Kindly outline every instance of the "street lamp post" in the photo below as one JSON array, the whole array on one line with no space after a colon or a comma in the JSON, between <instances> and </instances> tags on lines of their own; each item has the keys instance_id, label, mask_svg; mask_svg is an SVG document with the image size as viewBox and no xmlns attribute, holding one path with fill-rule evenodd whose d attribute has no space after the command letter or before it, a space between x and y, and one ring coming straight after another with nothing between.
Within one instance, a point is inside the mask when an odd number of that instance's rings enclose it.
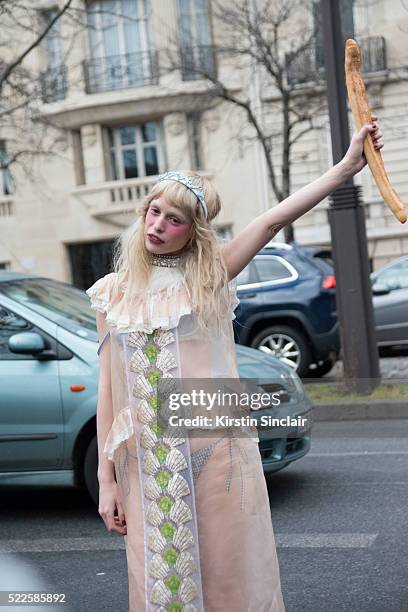
<instances>
[{"instance_id":1,"label":"street lamp post","mask_svg":"<svg viewBox=\"0 0 408 612\"><path fill-rule=\"evenodd\" d=\"M364 210L360 203L360 190L350 178L344 185L333 193L330 199L329 220L331 231L336 278L336 296L342 346L345 381L349 388L367 394L380 382L380 376L370 281ZM342 159L349 145L349 132L344 73L344 42L341 30L340 12L338 0L320 0L323 30L328 102L331 128L333 160L335 164Z\"/></svg>"}]
</instances>

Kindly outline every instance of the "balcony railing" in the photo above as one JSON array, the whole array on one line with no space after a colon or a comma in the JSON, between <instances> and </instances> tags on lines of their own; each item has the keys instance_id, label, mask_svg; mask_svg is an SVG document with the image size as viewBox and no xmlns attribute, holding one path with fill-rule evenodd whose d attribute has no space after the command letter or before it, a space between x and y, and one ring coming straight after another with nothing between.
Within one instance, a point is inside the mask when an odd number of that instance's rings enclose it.
<instances>
[{"instance_id":1,"label":"balcony railing","mask_svg":"<svg viewBox=\"0 0 408 612\"><path fill-rule=\"evenodd\" d=\"M3 218L12 217L14 214L14 196L6 195L0 195L0 219Z\"/></svg>"},{"instance_id":2,"label":"balcony railing","mask_svg":"<svg viewBox=\"0 0 408 612\"><path fill-rule=\"evenodd\" d=\"M381 36L369 37L361 39L359 42L361 50L361 56L362 72L369 73L383 71L387 69L386 54L386 49L385 38Z\"/></svg>"},{"instance_id":3,"label":"balcony railing","mask_svg":"<svg viewBox=\"0 0 408 612\"><path fill-rule=\"evenodd\" d=\"M184 81L202 79L215 77L216 73L216 68L215 51L213 46L192 46L190 47L181 47L180 52L182 77Z\"/></svg>"},{"instance_id":4,"label":"balcony railing","mask_svg":"<svg viewBox=\"0 0 408 612\"><path fill-rule=\"evenodd\" d=\"M142 200L149 192L151 188L157 180L157 176L150 176L146 177L130 179L118 181L111 181L96 185L87 185L76 188L73 194L87 206L91 215L97 218L105 218L123 226L128 225L135 210Z\"/></svg>"},{"instance_id":5,"label":"balcony railing","mask_svg":"<svg viewBox=\"0 0 408 612\"><path fill-rule=\"evenodd\" d=\"M150 191L152 187L157 181L157 175L115 181L111 181L94 185L86 185L78 187L73 191L73 195L77 198L88 208L89 212L93 217L107 220L118 225L123 226L129 225L134 219L135 211L141 204L144 198ZM200 170L200 174L211 179L210 173Z\"/></svg>"},{"instance_id":6,"label":"balcony railing","mask_svg":"<svg viewBox=\"0 0 408 612\"><path fill-rule=\"evenodd\" d=\"M306 50L287 66L287 76L288 84L292 86L313 82L325 79L325 71L323 54L318 47L313 47ZM381 36L375 37L368 37L358 40L361 51L361 69L363 73L373 73L386 70L386 50L385 39Z\"/></svg>"},{"instance_id":7,"label":"balcony railing","mask_svg":"<svg viewBox=\"0 0 408 612\"><path fill-rule=\"evenodd\" d=\"M155 84L158 82L158 60L156 51L141 51L141 52L111 56L88 60L83 63L85 85L87 93L97 93L99 92Z\"/></svg>"},{"instance_id":8,"label":"balcony railing","mask_svg":"<svg viewBox=\"0 0 408 612\"><path fill-rule=\"evenodd\" d=\"M60 100L65 99L67 92L67 71L65 66L62 65L54 68L50 68L45 72L41 73L40 77L41 97L44 103L48 103Z\"/></svg>"}]
</instances>

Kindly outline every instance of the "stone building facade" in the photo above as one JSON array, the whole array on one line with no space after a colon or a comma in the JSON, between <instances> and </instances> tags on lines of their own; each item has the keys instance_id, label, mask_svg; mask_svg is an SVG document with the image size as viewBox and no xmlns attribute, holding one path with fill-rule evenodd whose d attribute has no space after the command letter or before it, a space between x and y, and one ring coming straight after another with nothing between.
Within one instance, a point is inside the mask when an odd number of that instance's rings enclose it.
<instances>
[{"instance_id":1,"label":"stone building facade","mask_svg":"<svg viewBox=\"0 0 408 612\"><path fill-rule=\"evenodd\" d=\"M60 131L55 156L37 156L27 174L18 165L0 173L0 268L46 275L86 287L109 270L112 245L121 230L133 220L135 210L159 173L169 169L195 169L212 178L222 197L223 210L215 225L226 238L234 235L256 215L277 203L268 184L262 152L257 142L243 143L239 136L244 115L226 102L215 104L207 81L197 77L194 67L205 65L208 70L218 70L231 88L239 92L241 86L237 74L213 53L213 43L217 44L217 32L212 29L211 0L99 0L88 2L77 0L75 5L85 14L87 27L78 27L61 19L40 47L30 55L31 68L41 75L42 94L40 114ZM400 0L378 0L374 12L371 0L357 0L351 4L351 21L357 38L365 41L367 60L366 79L373 108L380 117L385 140L384 157L392 183L408 203L408 119L405 107L408 102L408 13ZM367 170L361 174L372 268L408 251L408 227L400 226L386 210ZM292 169L293 191L327 170L331 162L328 116L323 112L316 119L316 128L295 145ZM295 224L296 240L302 244L330 245L330 236L327 221L327 202L322 203ZM295 75L299 96L312 89L324 97L318 52L304 56ZM263 85L260 74L254 74L253 86L248 94L266 109L274 100L275 93ZM188 59L172 70L165 70L167 51L175 42ZM42 19L50 19L59 2L36 2ZM7 133L0 135L0 156L7 156ZM312 82L304 77L312 67L316 77ZM267 120L273 121L273 115L266 112Z\"/></svg>"}]
</instances>

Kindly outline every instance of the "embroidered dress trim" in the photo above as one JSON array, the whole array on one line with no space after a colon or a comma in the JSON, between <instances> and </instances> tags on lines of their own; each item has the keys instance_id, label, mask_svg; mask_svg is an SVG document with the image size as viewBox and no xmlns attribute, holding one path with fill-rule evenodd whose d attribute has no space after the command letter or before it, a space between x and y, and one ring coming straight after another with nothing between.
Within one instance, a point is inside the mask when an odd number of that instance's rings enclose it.
<instances>
[{"instance_id":1,"label":"embroidered dress trim","mask_svg":"<svg viewBox=\"0 0 408 612\"><path fill-rule=\"evenodd\" d=\"M175 342L174 332L159 329L149 334L141 332L125 334L127 361L129 372L130 390L135 401L133 418L138 424L136 428L138 462L144 517L146 596L148 603L147 609L159 612L202 612L202 594L195 509L193 479L188 438L181 431L165 427L159 418L163 391L159 383L165 383L165 387L169 392L174 386L175 381L172 373L178 365L174 356L167 347Z\"/></svg>"}]
</instances>

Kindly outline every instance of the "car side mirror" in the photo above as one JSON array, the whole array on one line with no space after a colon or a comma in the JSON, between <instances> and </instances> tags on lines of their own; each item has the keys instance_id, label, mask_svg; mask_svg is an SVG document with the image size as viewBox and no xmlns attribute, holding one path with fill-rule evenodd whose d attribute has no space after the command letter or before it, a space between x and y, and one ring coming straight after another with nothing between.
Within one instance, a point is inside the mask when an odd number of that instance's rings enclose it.
<instances>
[{"instance_id":1,"label":"car side mirror","mask_svg":"<svg viewBox=\"0 0 408 612\"><path fill-rule=\"evenodd\" d=\"M11 352L19 354L31 355L35 355L45 350L46 346L43 337L39 333L33 332L21 332L11 336L8 341L8 347Z\"/></svg>"},{"instance_id":2,"label":"car side mirror","mask_svg":"<svg viewBox=\"0 0 408 612\"><path fill-rule=\"evenodd\" d=\"M372 287L372 291L373 295L385 295L389 293L390 293L391 289L385 285L383 285L379 283L374 283Z\"/></svg>"}]
</instances>

